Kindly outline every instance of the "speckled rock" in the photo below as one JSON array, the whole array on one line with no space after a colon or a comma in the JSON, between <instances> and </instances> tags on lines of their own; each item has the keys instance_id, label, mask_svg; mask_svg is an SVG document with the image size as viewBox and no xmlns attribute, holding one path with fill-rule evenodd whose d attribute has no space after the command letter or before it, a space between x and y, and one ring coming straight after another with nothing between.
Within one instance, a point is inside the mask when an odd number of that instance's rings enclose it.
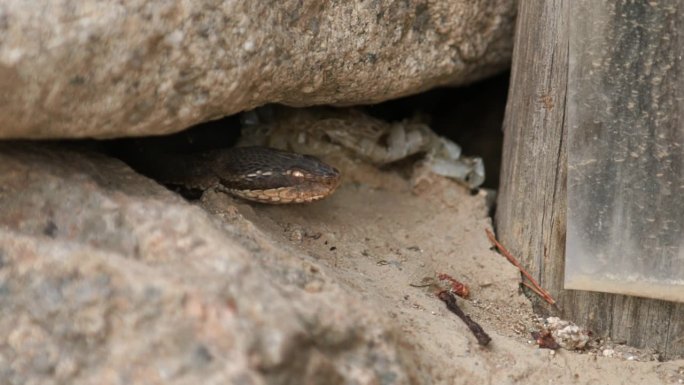
<instances>
[{"instance_id":1,"label":"speckled rock","mask_svg":"<svg viewBox=\"0 0 684 385\"><path fill-rule=\"evenodd\" d=\"M118 161L98 155L57 147L5 144L0 146L0 379L2 384L369 384L409 384L411 358L398 349L399 342L389 323L342 289L315 266L258 240L258 231L237 219L230 226L132 171Z\"/></svg>"},{"instance_id":2,"label":"speckled rock","mask_svg":"<svg viewBox=\"0 0 684 385\"><path fill-rule=\"evenodd\" d=\"M516 2L504 0L434 0L378 0L361 2L305 1L152 1L103 2L92 0L6 0L0 3L0 138L118 137L175 132L194 124L273 102L296 106L323 104L346 105L376 102L418 92L440 85L456 85L471 82L506 68L510 60Z\"/></svg>"}]
</instances>

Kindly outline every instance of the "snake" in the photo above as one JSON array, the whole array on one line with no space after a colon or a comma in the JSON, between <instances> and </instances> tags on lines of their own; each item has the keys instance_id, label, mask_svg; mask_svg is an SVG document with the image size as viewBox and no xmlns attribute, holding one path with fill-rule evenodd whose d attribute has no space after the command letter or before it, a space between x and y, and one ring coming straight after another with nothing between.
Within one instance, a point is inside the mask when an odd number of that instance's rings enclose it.
<instances>
[{"instance_id":1,"label":"snake","mask_svg":"<svg viewBox=\"0 0 684 385\"><path fill-rule=\"evenodd\" d=\"M153 160L148 158L142 172L167 185L200 190L214 189L248 201L270 204L308 203L328 197L340 186L341 174L339 170L314 156L291 152L273 148L258 146L250 146L215 150L194 154L155 155Z\"/></svg>"}]
</instances>

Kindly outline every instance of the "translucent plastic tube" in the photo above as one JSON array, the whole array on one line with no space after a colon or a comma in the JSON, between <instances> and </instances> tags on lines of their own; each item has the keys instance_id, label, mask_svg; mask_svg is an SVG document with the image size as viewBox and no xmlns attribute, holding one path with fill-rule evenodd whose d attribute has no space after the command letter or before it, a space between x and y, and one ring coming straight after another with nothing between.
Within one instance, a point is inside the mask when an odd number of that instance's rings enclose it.
<instances>
[{"instance_id":1,"label":"translucent plastic tube","mask_svg":"<svg viewBox=\"0 0 684 385\"><path fill-rule=\"evenodd\" d=\"M571 2L570 25L570 60L567 107L568 141L568 208L565 278L565 288L616 293L684 302L684 64L684 3L673 1L622 1L602 2L578 0Z\"/></svg>"}]
</instances>

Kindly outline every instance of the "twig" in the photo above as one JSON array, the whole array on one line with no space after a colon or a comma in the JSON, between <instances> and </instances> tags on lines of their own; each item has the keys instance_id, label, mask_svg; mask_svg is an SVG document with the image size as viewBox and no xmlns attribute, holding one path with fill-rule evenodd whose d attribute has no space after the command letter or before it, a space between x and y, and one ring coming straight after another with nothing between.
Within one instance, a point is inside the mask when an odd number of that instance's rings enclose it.
<instances>
[{"instance_id":1,"label":"twig","mask_svg":"<svg viewBox=\"0 0 684 385\"><path fill-rule=\"evenodd\" d=\"M534 289L527 285L529 287L536 293L542 297L545 301L552 305L556 302L550 294L546 290L542 288L536 280L525 270L515 257L513 257L509 251L500 243L496 239L493 233L487 229L485 229L486 234L490 241L509 262L518 268L521 273L530 281Z\"/></svg>"},{"instance_id":2,"label":"twig","mask_svg":"<svg viewBox=\"0 0 684 385\"><path fill-rule=\"evenodd\" d=\"M542 293L536 288L532 285L526 282L527 281L522 281L521 284L526 287L530 290L536 294L541 297L544 297L544 294Z\"/></svg>"},{"instance_id":3,"label":"twig","mask_svg":"<svg viewBox=\"0 0 684 385\"><path fill-rule=\"evenodd\" d=\"M434 283L421 284L417 284L409 283L409 286L416 288L420 288L429 287L435 285Z\"/></svg>"},{"instance_id":4,"label":"twig","mask_svg":"<svg viewBox=\"0 0 684 385\"><path fill-rule=\"evenodd\" d=\"M479 324L474 321L467 315L463 311L457 304L455 295L444 289L437 294L438 298L444 302L449 310L458 316L469 328L476 338L479 345L486 346L491 341L491 337L485 332Z\"/></svg>"}]
</instances>

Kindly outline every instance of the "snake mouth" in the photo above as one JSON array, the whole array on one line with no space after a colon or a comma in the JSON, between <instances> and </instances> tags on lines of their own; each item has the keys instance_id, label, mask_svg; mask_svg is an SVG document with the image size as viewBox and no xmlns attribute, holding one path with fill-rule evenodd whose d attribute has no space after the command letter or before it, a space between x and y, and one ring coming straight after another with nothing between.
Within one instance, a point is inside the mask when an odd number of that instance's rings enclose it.
<instances>
[{"instance_id":1,"label":"snake mouth","mask_svg":"<svg viewBox=\"0 0 684 385\"><path fill-rule=\"evenodd\" d=\"M314 172L297 168L292 168L279 172L264 171L247 174L238 181L222 181L222 190L243 199L255 202L273 204L310 203L330 196L339 186L341 182L341 174L338 169L321 162Z\"/></svg>"},{"instance_id":2,"label":"snake mouth","mask_svg":"<svg viewBox=\"0 0 684 385\"><path fill-rule=\"evenodd\" d=\"M243 199L255 202L274 204L309 203L322 199L330 195L336 190L340 183L339 175L337 178L332 178L324 183L318 181L315 183L302 183L290 186L272 188L268 189L227 189L228 192Z\"/></svg>"}]
</instances>

